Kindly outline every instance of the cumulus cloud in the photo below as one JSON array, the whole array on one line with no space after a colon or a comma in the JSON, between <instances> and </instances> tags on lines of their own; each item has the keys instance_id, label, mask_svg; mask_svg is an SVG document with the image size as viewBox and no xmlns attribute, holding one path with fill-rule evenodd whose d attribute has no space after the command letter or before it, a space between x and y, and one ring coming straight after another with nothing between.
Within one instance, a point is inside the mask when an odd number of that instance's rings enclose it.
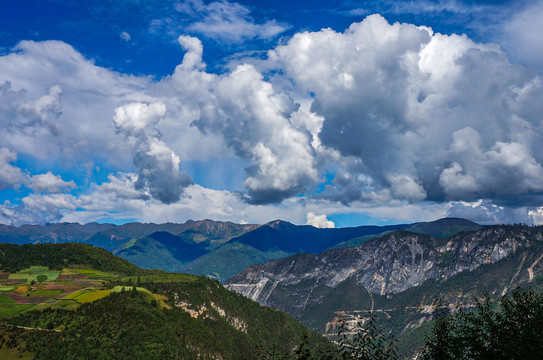
<instances>
[{"instance_id":1,"label":"cumulus cloud","mask_svg":"<svg viewBox=\"0 0 543 360\"><path fill-rule=\"evenodd\" d=\"M38 193L58 193L75 188L76 184L72 181L63 181L61 177L49 171L44 174L39 174L31 176L20 168L11 164L17 160L17 154L6 148L0 148L0 190L11 188L17 189L22 187L26 187Z\"/></svg>"},{"instance_id":2,"label":"cumulus cloud","mask_svg":"<svg viewBox=\"0 0 543 360\"><path fill-rule=\"evenodd\" d=\"M148 190L151 196L165 203L170 203L178 201L184 188L193 183L192 179L186 174L180 171L180 159L160 138L160 133L155 127L159 121L166 113L166 106L162 103L154 103L148 104L136 102L124 105L115 109L114 123L118 131L126 136L133 144L133 161L138 171L138 178L135 184L136 189Z\"/></svg>"},{"instance_id":3,"label":"cumulus cloud","mask_svg":"<svg viewBox=\"0 0 543 360\"><path fill-rule=\"evenodd\" d=\"M543 225L543 207L538 207L538 208L531 210L527 211L529 216L532 220L535 225Z\"/></svg>"},{"instance_id":4,"label":"cumulus cloud","mask_svg":"<svg viewBox=\"0 0 543 360\"><path fill-rule=\"evenodd\" d=\"M55 175L49 171L47 173L43 174L34 175L30 177L28 187L34 191L42 193L44 192L51 193L60 193L77 187L73 180L67 181L62 180L61 176Z\"/></svg>"},{"instance_id":5,"label":"cumulus cloud","mask_svg":"<svg viewBox=\"0 0 543 360\"><path fill-rule=\"evenodd\" d=\"M19 204L13 204L6 202L0 206L0 219L4 223L12 225L31 224L41 224L59 221L65 213L75 211L78 207L82 205L82 201L70 194L31 194L21 200L23 201Z\"/></svg>"},{"instance_id":6,"label":"cumulus cloud","mask_svg":"<svg viewBox=\"0 0 543 360\"><path fill-rule=\"evenodd\" d=\"M200 118L192 123L202 131L220 134L237 155L254 164L246 170L247 176L244 183L250 194L252 202L259 203L279 202L285 198L303 192L318 180L318 174L314 166L313 150L309 133L293 127L289 118L298 108L288 94L276 91L252 65L240 65L230 74L219 79L213 89L213 96L208 103L203 103L200 107Z\"/></svg>"},{"instance_id":7,"label":"cumulus cloud","mask_svg":"<svg viewBox=\"0 0 543 360\"><path fill-rule=\"evenodd\" d=\"M335 228L335 224L334 222L327 219L326 214L316 215L316 214L312 212L308 212L307 215L306 221L305 225L310 225L319 228Z\"/></svg>"},{"instance_id":8,"label":"cumulus cloud","mask_svg":"<svg viewBox=\"0 0 543 360\"><path fill-rule=\"evenodd\" d=\"M452 217L456 217L469 219L480 224L524 223L531 224L536 223L537 216L534 216L534 211L530 210L526 207L510 207L498 205L489 200L484 199L480 199L475 201L455 201L446 203L447 216Z\"/></svg>"},{"instance_id":9,"label":"cumulus cloud","mask_svg":"<svg viewBox=\"0 0 543 360\"><path fill-rule=\"evenodd\" d=\"M17 154L13 152L6 148L0 148L0 191L6 189L19 187L25 179L25 175L21 169L11 164L9 164L17 160Z\"/></svg>"},{"instance_id":10,"label":"cumulus cloud","mask_svg":"<svg viewBox=\"0 0 543 360\"><path fill-rule=\"evenodd\" d=\"M540 76L510 62L496 45L475 43L464 36L435 34L428 28L396 23L391 25L379 15L372 15L340 34L330 29L296 34L287 44L270 51L270 60L292 80L295 88L313 96L311 110L324 119L319 137L323 146L337 150L345 158L354 158L359 160L349 162L320 196L344 201L347 193L351 200L390 196L395 199L442 201L449 199L472 199L480 197L497 201L529 192L537 193L543 190L541 167L543 153L540 130L543 92Z\"/></svg>"},{"instance_id":11,"label":"cumulus cloud","mask_svg":"<svg viewBox=\"0 0 543 360\"><path fill-rule=\"evenodd\" d=\"M123 143L115 141L115 129L111 121L116 107L131 100L145 100L149 98L141 90L150 88L149 78L122 75L96 65L67 44L59 41L46 41L42 42L22 41L9 54L0 57L0 82L4 81L0 88L0 126L4 129L0 133L0 143L14 151L39 159L60 159L74 163L94 161L97 156L103 156L107 153L107 160L115 166L122 166L126 161L127 150Z\"/></svg>"}]
</instances>

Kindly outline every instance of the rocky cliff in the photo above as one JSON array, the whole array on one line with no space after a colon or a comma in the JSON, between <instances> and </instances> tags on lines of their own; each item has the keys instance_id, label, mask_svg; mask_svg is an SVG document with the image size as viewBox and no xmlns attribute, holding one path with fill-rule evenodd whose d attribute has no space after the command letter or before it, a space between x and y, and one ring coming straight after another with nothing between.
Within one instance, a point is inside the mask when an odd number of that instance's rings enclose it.
<instances>
[{"instance_id":1,"label":"rocky cliff","mask_svg":"<svg viewBox=\"0 0 543 360\"><path fill-rule=\"evenodd\" d=\"M460 233L450 238L438 239L429 236L401 230L367 242L358 247L330 250L317 255L301 254L247 268L243 272L227 281L226 287L263 304L285 311L317 331L326 332L338 317L361 313L370 309L384 314L398 334L414 328L431 319L431 314L439 300L452 309L472 305L474 295L479 296L485 291L497 297L517 285L527 283L543 283L543 227L511 226L491 226L477 231Z\"/></svg>"}]
</instances>

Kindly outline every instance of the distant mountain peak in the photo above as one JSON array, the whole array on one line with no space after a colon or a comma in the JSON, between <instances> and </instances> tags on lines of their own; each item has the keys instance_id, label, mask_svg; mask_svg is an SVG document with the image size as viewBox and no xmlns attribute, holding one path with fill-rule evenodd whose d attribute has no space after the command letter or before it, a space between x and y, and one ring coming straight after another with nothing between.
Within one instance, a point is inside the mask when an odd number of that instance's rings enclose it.
<instances>
[{"instance_id":1,"label":"distant mountain peak","mask_svg":"<svg viewBox=\"0 0 543 360\"><path fill-rule=\"evenodd\" d=\"M296 227L297 226L287 221L276 219L265 224L263 224L273 228Z\"/></svg>"}]
</instances>

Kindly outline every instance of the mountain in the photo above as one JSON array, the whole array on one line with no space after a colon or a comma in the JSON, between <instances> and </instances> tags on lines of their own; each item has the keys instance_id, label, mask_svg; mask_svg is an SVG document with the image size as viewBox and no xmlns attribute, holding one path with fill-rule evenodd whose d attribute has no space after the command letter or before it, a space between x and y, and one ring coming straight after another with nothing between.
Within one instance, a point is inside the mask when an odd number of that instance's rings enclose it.
<instances>
[{"instance_id":1,"label":"mountain","mask_svg":"<svg viewBox=\"0 0 543 360\"><path fill-rule=\"evenodd\" d=\"M334 346L319 335L312 332L285 314L260 305L240 295L230 292L217 282L204 277L141 269L102 249L83 244L71 244L0 245L0 358L74 359L252 359L263 356L291 357L294 351L303 344L312 352L324 354L334 351Z\"/></svg>"},{"instance_id":2,"label":"mountain","mask_svg":"<svg viewBox=\"0 0 543 360\"><path fill-rule=\"evenodd\" d=\"M112 224L105 224L91 223L83 225L76 223L57 223L55 224L47 224L46 226L34 225L23 225L18 227L0 224L0 242L6 242L22 244L25 243L45 243L72 242L80 242L84 241L97 232L104 231L116 226Z\"/></svg>"},{"instance_id":3,"label":"mountain","mask_svg":"<svg viewBox=\"0 0 543 360\"><path fill-rule=\"evenodd\" d=\"M178 237L178 242L193 244L203 243L209 248L214 248L226 242L232 238L239 236L258 227L260 225L242 224L236 224L229 222L222 222L210 220L206 220L196 221L190 220L183 224L168 223L162 224L153 224L129 223L95 233L84 242L95 246L99 246L111 251L116 249L131 239L139 238L143 238L157 232L166 232ZM170 246L175 246L175 242L170 242Z\"/></svg>"},{"instance_id":4,"label":"mountain","mask_svg":"<svg viewBox=\"0 0 543 360\"><path fill-rule=\"evenodd\" d=\"M18 244L24 244L76 242L88 244L106 249L144 268L157 268L170 271L177 271L193 260L213 250L233 238L255 229L260 225L240 224L207 220L196 221L190 220L183 224L168 223L162 224L156 224L128 223L123 225L103 224L92 223L84 225L73 223L49 224L44 226L36 225L23 225L19 227L0 225L0 241Z\"/></svg>"},{"instance_id":5,"label":"mountain","mask_svg":"<svg viewBox=\"0 0 543 360\"><path fill-rule=\"evenodd\" d=\"M207 275L218 280L223 281L240 272L248 266L265 262L271 259L276 259L299 253L318 253L336 246L347 246L350 240L368 239L383 233L408 227L410 225L370 226L324 229L306 225L300 226L279 220L275 220L261 226L238 237L232 239L214 251L199 258L188 264L183 270L190 273Z\"/></svg>"},{"instance_id":6,"label":"mountain","mask_svg":"<svg viewBox=\"0 0 543 360\"><path fill-rule=\"evenodd\" d=\"M314 330L332 336L340 318L353 319L357 316L365 316L369 309L380 315L380 325L406 338L412 338L414 332L424 328L424 324L432 320L437 305L452 309L473 306L473 296L482 296L486 291L495 299L518 285L543 286L543 227L511 226L491 226L475 231L458 233L450 238L435 238L428 235L399 230L368 241L357 247L329 250L317 255L300 254L250 267L227 281L226 287L242 294L264 305L285 311ZM419 333L419 342L425 336Z\"/></svg>"},{"instance_id":7,"label":"mountain","mask_svg":"<svg viewBox=\"0 0 543 360\"><path fill-rule=\"evenodd\" d=\"M436 238L448 238L461 232L481 230L482 226L468 220L459 218L444 218L434 221L417 223L413 224L405 229L409 231L429 235Z\"/></svg>"}]
</instances>

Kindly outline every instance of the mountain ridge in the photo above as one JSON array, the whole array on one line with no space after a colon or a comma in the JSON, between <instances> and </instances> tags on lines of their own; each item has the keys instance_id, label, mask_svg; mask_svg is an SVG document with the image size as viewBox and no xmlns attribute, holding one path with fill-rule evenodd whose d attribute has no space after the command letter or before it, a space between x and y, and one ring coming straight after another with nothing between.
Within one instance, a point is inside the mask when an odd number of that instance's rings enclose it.
<instances>
[{"instance_id":1,"label":"mountain ridge","mask_svg":"<svg viewBox=\"0 0 543 360\"><path fill-rule=\"evenodd\" d=\"M321 229L308 225L296 225L280 220L274 220L262 225L254 224L237 224L206 219L197 221L191 220L181 224L171 223L129 223L121 225L91 223L83 225L72 223L50 224L46 226L32 225L24 225L17 227L4 225L0 227L0 241L15 243L50 243L77 242L102 247L144 268L157 268L168 271L180 271L206 275L222 281L242 271L245 267L302 252L319 253L330 248L348 247L358 245L374 237L396 230L418 226L422 232L439 230L444 225L428 223L404 224L380 226L367 225L333 229ZM460 219L450 219L447 232L460 228L457 223L467 221ZM479 228L477 224L471 223L473 227Z\"/></svg>"}]
</instances>

